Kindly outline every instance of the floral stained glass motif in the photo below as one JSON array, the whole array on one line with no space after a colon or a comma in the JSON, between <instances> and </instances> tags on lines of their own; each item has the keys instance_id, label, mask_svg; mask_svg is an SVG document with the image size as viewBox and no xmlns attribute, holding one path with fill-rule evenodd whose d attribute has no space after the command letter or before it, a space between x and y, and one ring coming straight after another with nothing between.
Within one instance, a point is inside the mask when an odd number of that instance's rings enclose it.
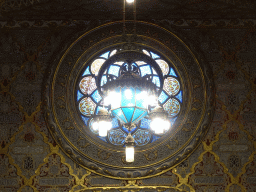
<instances>
[{"instance_id":1,"label":"floral stained glass motif","mask_svg":"<svg viewBox=\"0 0 256 192\"><path fill-rule=\"evenodd\" d=\"M95 109L96 105L92 100L90 97L86 97L80 101L79 105L79 109L82 114L88 116L92 116L90 115L94 114Z\"/></svg>"},{"instance_id":2,"label":"floral stained glass motif","mask_svg":"<svg viewBox=\"0 0 256 192\"><path fill-rule=\"evenodd\" d=\"M91 76L87 76L85 77L80 81L79 85L80 89L83 94L90 94L97 88L95 78L94 78Z\"/></svg>"},{"instance_id":3,"label":"floral stained glass motif","mask_svg":"<svg viewBox=\"0 0 256 192\"><path fill-rule=\"evenodd\" d=\"M138 129L133 135L136 145L141 146L145 145L149 143L151 138L151 134L149 130Z\"/></svg>"},{"instance_id":4,"label":"floral stained glass motif","mask_svg":"<svg viewBox=\"0 0 256 192\"><path fill-rule=\"evenodd\" d=\"M119 129L112 129L114 130L110 130L108 133L108 138L110 142L111 143L115 145L123 145L125 141L125 139L127 136L127 134L121 130Z\"/></svg>"},{"instance_id":5,"label":"floral stained glass motif","mask_svg":"<svg viewBox=\"0 0 256 192\"><path fill-rule=\"evenodd\" d=\"M172 117L176 116L179 112L180 110L180 104L176 99L172 98L168 100L163 106L165 111L167 111L169 116Z\"/></svg>"},{"instance_id":6,"label":"floral stained glass motif","mask_svg":"<svg viewBox=\"0 0 256 192\"><path fill-rule=\"evenodd\" d=\"M156 59L158 60L155 60L161 69L163 74L163 75L167 75L169 71L169 66L165 61L161 59Z\"/></svg>"},{"instance_id":7,"label":"floral stained glass motif","mask_svg":"<svg viewBox=\"0 0 256 192\"><path fill-rule=\"evenodd\" d=\"M177 79L172 77L169 77L165 79L164 82L164 90L171 95L175 95L179 92L180 88L180 84L178 80Z\"/></svg>"},{"instance_id":8,"label":"floral stained glass motif","mask_svg":"<svg viewBox=\"0 0 256 192\"><path fill-rule=\"evenodd\" d=\"M94 61L91 65L91 70L93 74L98 75L98 73L102 65L104 64L105 60L106 59L98 59L94 60Z\"/></svg>"}]
</instances>

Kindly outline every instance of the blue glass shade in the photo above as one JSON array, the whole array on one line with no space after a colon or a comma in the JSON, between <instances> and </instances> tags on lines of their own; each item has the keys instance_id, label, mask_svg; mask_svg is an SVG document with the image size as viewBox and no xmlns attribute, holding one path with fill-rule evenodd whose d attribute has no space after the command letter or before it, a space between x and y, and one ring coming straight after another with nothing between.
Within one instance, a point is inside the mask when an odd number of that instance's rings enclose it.
<instances>
[{"instance_id":1,"label":"blue glass shade","mask_svg":"<svg viewBox=\"0 0 256 192\"><path fill-rule=\"evenodd\" d=\"M112 114L116 117L123 123L136 123L140 120L145 116L147 115L147 106L148 108L147 102L143 96L143 95L142 91L138 88L126 87L122 87L124 88L119 88L115 90L117 94L121 94L121 98L120 103L115 105L116 109L112 106Z\"/></svg>"}]
</instances>

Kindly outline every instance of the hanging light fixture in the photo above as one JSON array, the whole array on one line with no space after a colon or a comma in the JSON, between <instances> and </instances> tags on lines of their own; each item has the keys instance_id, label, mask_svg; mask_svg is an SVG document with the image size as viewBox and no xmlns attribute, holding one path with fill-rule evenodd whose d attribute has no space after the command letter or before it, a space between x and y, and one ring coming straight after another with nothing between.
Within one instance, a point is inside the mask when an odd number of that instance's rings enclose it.
<instances>
[{"instance_id":1,"label":"hanging light fixture","mask_svg":"<svg viewBox=\"0 0 256 192\"><path fill-rule=\"evenodd\" d=\"M162 134L170 128L170 121L168 119L168 115L161 106L158 105L158 106L153 109L150 114L149 113L151 119L150 128L157 134Z\"/></svg>"},{"instance_id":2,"label":"hanging light fixture","mask_svg":"<svg viewBox=\"0 0 256 192\"><path fill-rule=\"evenodd\" d=\"M112 126L111 121L112 119L108 111L104 108L100 109L97 115L97 116L94 117L93 125L92 126L95 131L98 130L99 134L99 136L103 137L107 136L107 131L111 129Z\"/></svg>"},{"instance_id":3,"label":"hanging light fixture","mask_svg":"<svg viewBox=\"0 0 256 192\"><path fill-rule=\"evenodd\" d=\"M128 131L128 135L125 140L125 144L126 162L134 162L135 145L135 141L131 133L133 129L142 118L146 117L151 119L150 128L157 134L162 134L170 128L170 124L167 113L164 111L163 107L159 106L157 100L159 93L159 89L153 81L151 75L140 76L138 66L134 65L135 60L131 57L135 54L128 51L131 56L130 58L123 58L123 64L120 69L120 76L114 79L113 76L105 75L106 83L101 86L101 91L103 99L103 106L111 107L109 111L103 107L94 118L93 129L99 131L99 136L105 137L112 126L111 121L112 117L116 117L120 122ZM136 1L134 1L134 34L136 37L136 7L135 5ZM124 1L123 24L123 37L125 37L126 28L125 27L125 1ZM99 82L104 73L105 68L103 66L99 74ZM132 1L126 0L127 3ZM150 108L154 108L152 112Z\"/></svg>"}]
</instances>

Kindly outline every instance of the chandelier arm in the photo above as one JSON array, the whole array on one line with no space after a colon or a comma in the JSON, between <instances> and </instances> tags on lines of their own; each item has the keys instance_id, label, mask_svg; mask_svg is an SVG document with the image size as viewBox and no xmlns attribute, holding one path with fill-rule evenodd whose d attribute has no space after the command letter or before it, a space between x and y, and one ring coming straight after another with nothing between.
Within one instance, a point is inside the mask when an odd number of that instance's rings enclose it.
<instances>
[{"instance_id":1,"label":"chandelier arm","mask_svg":"<svg viewBox=\"0 0 256 192\"><path fill-rule=\"evenodd\" d=\"M134 35L136 35L136 0L134 0L133 12L134 16Z\"/></svg>"},{"instance_id":2,"label":"chandelier arm","mask_svg":"<svg viewBox=\"0 0 256 192\"><path fill-rule=\"evenodd\" d=\"M125 17L126 13L125 8L126 0L123 0L123 35L125 35L126 30Z\"/></svg>"}]
</instances>

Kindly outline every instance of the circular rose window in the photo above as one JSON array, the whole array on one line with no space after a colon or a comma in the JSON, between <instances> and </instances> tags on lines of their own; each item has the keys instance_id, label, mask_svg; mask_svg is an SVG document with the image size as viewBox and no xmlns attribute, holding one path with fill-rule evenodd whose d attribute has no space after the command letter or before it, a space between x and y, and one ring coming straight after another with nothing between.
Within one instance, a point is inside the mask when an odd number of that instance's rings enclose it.
<instances>
[{"instance_id":1,"label":"circular rose window","mask_svg":"<svg viewBox=\"0 0 256 192\"><path fill-rule=\"evenodd\" d=\"M116 22L94 29L67 43L71 46L65 50L61 50L51 66L45 82L45 117L49 128L56 142L69 157L84 168L101 175L118 179L145 178L161 174L169 170L187 158L201 142L207 131L213 115L214 107L214 87L210 68L199 52L195 52L192 45L184 42L171 32L151 24L139 22L137 24L137 36L130 35L122 36L122 23ZM116 104L106 104L106 87L112 82L121 82L125 84L127 89L124 93L126 99L121 100L116 97L111 98ZM157 108L161 108L164 115L168 124L168 129L164 129L160 132L152 129L153 122L151 115ZM99 136L99 130L94 126L103 109L107 112L111 120L106 136ZM127 162L125 158L125 148L127 135L131 135L134 145L135 153L133 162ZM151 88L141 91L138 87L142 83L135 80L141 80ZM124 74L134 78L134 85L125 82ZM153 100L147 95L143 95L144 92L153 92L155 96ZM154 127L161 128L161 124L154 123ZM127 22L127 28L132 27L133 23ZM148 105L143 107L146 100ZM134 93L141 93L134 97ZM121 85L120 94L123 94Z\"/></svg>"},{"instance_id":2,"label":"circular rose window","mask_svg":"<svg viewBox=\"0 0 256 192\"><path fill-rule=\"evenodd\" d=\"M104 107L103 98L101 93L101 87L105 85L109 76L115 79L119 78L121 74L121 69L127 65L126 61L119 60L113 61L113 56L118 54L124 51L119 49L111 49L98 54L82 71L77 83L76 98L76 103L80 116L84 123L86 129L85 132L90 131L100 139L107 143L119 146L124 146L126 138L129 132L127 128L115 117L113 117L112 122L111 129L105 137L98 136L98 131L93 128L94 117L98 114L99 110ZM150 76L152 81L156 86L159 92L157 100L159 105L163 107L168 114L169 119L172 128L181 110L182 102L182 88L178 74L172 65L165 60L158 54L145 48L136 51L153 59L158 66L158 70L153 67L151 63L141 60L141 58L135 60L132 64L132 66L138 68L138 73L141 77ZM156 141L164 135L168 131L166 130L160 134L155 132L150 129L151 121L146 114L136 125L137 126L132 128L131 133L135 140L135 146L143 146ZM143 114L143 110L137 110L133 117L134 118ZM112 59L107 66L103 67L110 58ZM104 69L103 75L99 76L99 72ZM134 58L134 53L129 56ZM100 81L97 86L96 80ZM125 51L127 55L130 51ZM152 106L150 110L154 110ZM141 98L144 100L147 98Z\"/></svg>"}]
</instances>

